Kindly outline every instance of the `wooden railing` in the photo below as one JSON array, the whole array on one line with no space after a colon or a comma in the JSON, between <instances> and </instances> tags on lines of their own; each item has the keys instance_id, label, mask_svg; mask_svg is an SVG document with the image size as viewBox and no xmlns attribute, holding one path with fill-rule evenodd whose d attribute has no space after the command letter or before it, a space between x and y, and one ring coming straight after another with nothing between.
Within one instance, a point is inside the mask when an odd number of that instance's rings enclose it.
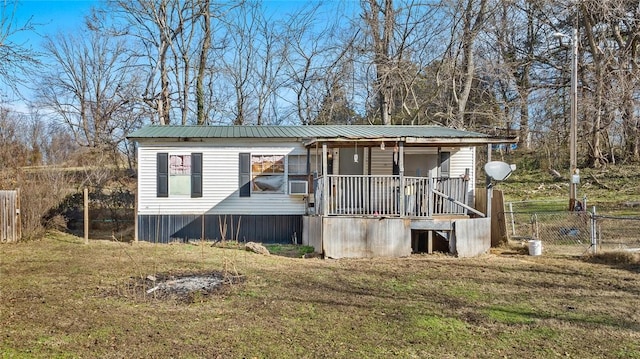
<instances>
[{"instance_id":1,"label":"wooden railing","mask_svg":"<svg viewBox=\"0 0 640 359\"><path fill-rule=\"evenodd\" d=\"M468 180L461 178L442 178L352 175L330 175L325 178L320 177L315 180L315 206L317 214L334 215L391 216L404 217L431 217L435 215L454 214L465 214L471 209L467 206L468 192Z\"/></svg>"}]
</instances>

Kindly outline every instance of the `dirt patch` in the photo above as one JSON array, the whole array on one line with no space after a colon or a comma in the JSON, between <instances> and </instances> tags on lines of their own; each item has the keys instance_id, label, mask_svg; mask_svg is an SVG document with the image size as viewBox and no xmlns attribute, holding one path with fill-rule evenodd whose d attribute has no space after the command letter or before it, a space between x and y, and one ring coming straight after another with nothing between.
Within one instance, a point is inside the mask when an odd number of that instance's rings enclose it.
<instances>
[{"instance_id":1,"label":"dirt patch","mask_svg":"<svg viewBox=\"0 0 640 359\"><path fill-rule=\"evenodd\" d=\"M170 300L184 302L189 302L202 301L212 294L223 292L226 287L244 282L244 276L240 275L231 275L224 273L215 271L213 272L170 274L162 274L148 275L143 278L132 278L126 286L126 290L127 296L137 299L150 300Z\"/></svg>"}]
</instances>

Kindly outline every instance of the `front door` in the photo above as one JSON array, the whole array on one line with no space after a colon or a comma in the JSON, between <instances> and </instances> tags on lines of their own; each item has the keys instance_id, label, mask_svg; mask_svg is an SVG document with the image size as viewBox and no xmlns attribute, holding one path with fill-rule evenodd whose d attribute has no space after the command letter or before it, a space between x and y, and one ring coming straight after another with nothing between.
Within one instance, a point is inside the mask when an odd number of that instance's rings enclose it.
<instances>
[{"instance_id":1,"label":"front door","mask_svg":"<svg viewBox=\"0 0 640 359\"><path fill-rule=\"evenodd\" d=\"M339 153L339 172L336 174L343 175L363 175L364 152L364 148L360 146L357 150L354 148L340 148ZM353 157L357 153L357 158Z\"/></svg>"},{"instance_id":2,"label":"front door","mask_svg":"<svg viewBox=\"0 0 640 359\"><path fill-rule=\"evenodd\" d=\"M438 162L437 155L433 154L406 154L405 157L405 170L404 175L411 177L427 177L430 175L433 177L437 175L437 168Z\"/></svg>"},{"instance_id":3,"label":"front door","mask_svg":"<svg viewBox=\"0 0 640 359\"><path fill-rule=\"evenodd\" d=\"M336 207L345 213L359 213L362 209L363 193L363 189L361 184L363 179L355 180L351 180L344 178L340 178L335 189ZM340 148L338 157L339 161L338 168L338 173L333 173L335 174L348 176L352 175L356 175L360 176L364 174L364 148L359 146L358 148Z\"/></svg>"}]
</instances>

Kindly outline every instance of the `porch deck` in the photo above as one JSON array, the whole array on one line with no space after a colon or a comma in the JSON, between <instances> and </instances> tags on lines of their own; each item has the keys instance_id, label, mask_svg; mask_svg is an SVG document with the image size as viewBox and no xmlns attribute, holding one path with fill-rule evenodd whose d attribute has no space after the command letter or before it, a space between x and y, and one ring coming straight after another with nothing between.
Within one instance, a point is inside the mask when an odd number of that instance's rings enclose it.
<instances>
[{"instance_id":1,"label":"porch deck","mask_svg":"<svg viewBox=\"0 0 640 359\"><path fill-rule=\"evenodd\" d=\"M316 214L330 216L395 217L417 219L432 219L439 216L453 216L460 215L464 216L471 212L484 216L467 204L469 197L468 190L469 180L465 178L427 177L413 177L393 175L328 175L324 177L318 177L314 182L314 193Z\"/></svg>"}]
</instances>

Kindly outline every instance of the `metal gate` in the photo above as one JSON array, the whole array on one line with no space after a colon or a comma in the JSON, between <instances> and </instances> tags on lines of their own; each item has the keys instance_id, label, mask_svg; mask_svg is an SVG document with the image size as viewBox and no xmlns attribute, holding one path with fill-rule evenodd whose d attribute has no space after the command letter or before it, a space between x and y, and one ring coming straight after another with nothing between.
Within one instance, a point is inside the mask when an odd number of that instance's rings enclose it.
<instances>
[{"instance_id":1,"label":"metal gate","mask_svg":"<svg viewBox=\"0 0 640 359\"><path fill-rule=\"evenodd\" d=\"M541 240L544 252L562 255L582 255L593 252L595 248L593 215L589 212L570 212L564 211L548 212L507 212L501 213L505 220L509 239L525 241L532 239Z\"/></svg>"},{"instance_id":2,"label":"metal gate","mask_svg":"<svg viewBox=\"0 0 640 359\"><path fill-rule=\"evenodd\" d=\"M21 236L20 212L19 199L19 192L16 190L0 190L0 242L13 242L18 241Z\"/></svg>"}]
</instances>

